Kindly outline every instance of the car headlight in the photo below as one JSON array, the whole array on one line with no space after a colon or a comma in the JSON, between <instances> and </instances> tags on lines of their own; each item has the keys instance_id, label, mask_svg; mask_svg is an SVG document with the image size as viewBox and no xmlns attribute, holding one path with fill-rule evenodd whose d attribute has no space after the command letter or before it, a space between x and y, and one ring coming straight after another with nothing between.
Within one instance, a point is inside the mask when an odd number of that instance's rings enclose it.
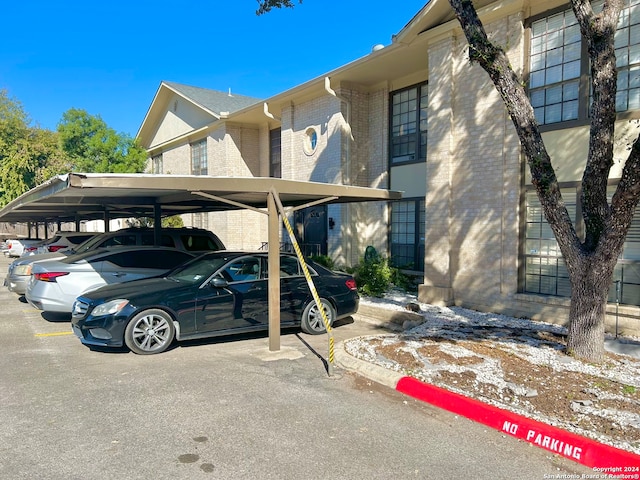
<instances>
[{"instance_id":1,"label":"car headlight","mask_svg":"<svg viewBox=\"0 0 640 480\"><path fill-rule=\"evenodd\" d=\"M24 265L19 265L14 268L13 274L21 276L27 276L31 275L32 268L32 264L26 264Z\"/></svg>"},{"instance_id":2,"label":"car headlight","mask_svg":"<svg viewBox=\"0 0 640 480\"><path fill-rule=\"evenodd\" d=\"M120 312L129 302L127 299L114 299L98 306L92 311L92 316L97 316L113 314Z\"/></svg>"}]
</instances>

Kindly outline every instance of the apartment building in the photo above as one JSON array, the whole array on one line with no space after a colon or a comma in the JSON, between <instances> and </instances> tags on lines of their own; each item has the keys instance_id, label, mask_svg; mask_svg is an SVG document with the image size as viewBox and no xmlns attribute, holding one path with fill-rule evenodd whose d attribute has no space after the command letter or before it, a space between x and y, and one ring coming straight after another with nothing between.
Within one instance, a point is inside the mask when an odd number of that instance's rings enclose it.
<instances>
[{"instance_id":1,"label":"apartment building","mask_svg":"<svg viewBox=\"0 0 640 480\"><path fill-rule=\"evenodd\" d=\"M561 255L535 195L512 123L486 72L469 62L466 41L447 0L430 0L387 45L374 47L369 55L265 100L162 81L137 136L149 152L149 172L225 176L262 176L400 190L404 199L390 204L376 203L311 207L290 216L308 253L326 253L340 265L357 264L369 244L386 254L398 266L424 278L418 292L422 301L562 322L568 318L570 286ZM474 2L490 38L505 49L515 70L523 75L570 211L581 231L579 188L588 146L589 73L585 47L569 4L561 1L504 0ZM616 158L610 181L613 189L625 160L627 141L640 133L636 120L640 115L640 0L626 0L616 39L619 74ZM640 315L640 222L632 227L610 291L609 329L638 330ZM185 223L212 229L232 248L259 248L266 237L266 219L254 212L234 211L185 215Z\"/></svg>"}]
</instances>

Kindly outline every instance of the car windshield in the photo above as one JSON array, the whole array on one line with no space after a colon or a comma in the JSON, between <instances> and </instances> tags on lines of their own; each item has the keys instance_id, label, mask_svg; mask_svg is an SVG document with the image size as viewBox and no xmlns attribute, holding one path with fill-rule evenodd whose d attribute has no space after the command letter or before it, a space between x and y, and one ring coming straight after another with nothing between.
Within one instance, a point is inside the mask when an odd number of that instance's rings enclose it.
<instances>
[{"instance_id":1,"label":"car windshield","mask_svg":"<svg viewBox=\"0 0 640 480\"><path fill-rule=\"evenodd\" d=\"M74 247L69 249L76 253L80 253L84 252L93 248L93 246L100 242L103 237L100 233L98 233L80 244Z\"/></svg>"},{"instance_id":2,"label":"car windshield","mask_svg":"<svg viewBox=\"0 0 640 480\"><path fill-rule=\"evenodd\" d=\"M203 281L208 278L225 264L228 258L223 256L206 256L202 257L199 257L183 265L178 267L169 273L166 277L174 280L189 283L198 283Z\"/></svg>"}]
</instances>

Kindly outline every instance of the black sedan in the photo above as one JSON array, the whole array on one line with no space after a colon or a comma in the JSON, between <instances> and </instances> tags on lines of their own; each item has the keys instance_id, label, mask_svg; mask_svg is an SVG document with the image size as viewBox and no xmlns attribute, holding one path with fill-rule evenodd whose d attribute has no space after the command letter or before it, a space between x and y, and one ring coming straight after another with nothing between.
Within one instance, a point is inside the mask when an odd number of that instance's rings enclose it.
<instances>
[{"instance_id":1,"label":"black sedan","mask_svg":"<svg viewBox=\"0 0 640 480\"><path fill-rule=\"evenodd\" d=\"M264 330L268 330L268 303L267 252L255 253L219 251L200 256L175 269L165 276L106 286L82 295L74 303L72 315L72 328L83 344L92 346L121 347L125 345L132 351L139 354L154 354L166 350L174 340L187 340ZM308 334L320 334L326 331L322 315L311 294L298 259L293 255L283 253L280 258L281 296L281 327L299 327ZM331 271L311 261L306 261L329 323L357 312L359 301L355 281L351 275Z\"/></svg>"}]
</instances>

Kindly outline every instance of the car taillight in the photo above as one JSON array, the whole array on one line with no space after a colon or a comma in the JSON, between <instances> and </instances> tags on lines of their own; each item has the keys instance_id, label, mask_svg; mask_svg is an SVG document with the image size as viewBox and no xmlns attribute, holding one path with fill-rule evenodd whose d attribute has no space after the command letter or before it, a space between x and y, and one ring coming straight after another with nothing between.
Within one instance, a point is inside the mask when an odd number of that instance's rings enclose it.
<instances>
[{"instance_id":1,"label":"car taillight","mask_svg":"<svg viewBox=\"0 0 640 480\"><path fill-rule=\"evenodd\" d=\"M38 280L46 282L56 282L57 277L64 276L69 274L69 272L46 272L44 273L35 273L34 276L36 280Z\"/></svg>"},{"instance_id":2,"label":"car taillight","mask_svg":"<svg viewBox=\"0 0 640 480\"><path fill-rule=\"evenodd\" d=\"M24 248L24 251L27 252L33 252L37 250L37 247L31 246L29 247Z\"/></svg>"},{"instance_id":3,"label":"car taillight","mask_svg":"<svg viewBox=\"0 0 640 480\"><path fill-rule=\"evenodd\" d=\"M61 245L51 245L53 246L49 246L48 249L49 252L57 252L57 251L62 249L65 248L65 247Z\"/></svg>"},{"instance_id":4,"label":"car taillight","mask_svg":"<svg viewBox=\"0 0 640 480\"><path fill-rule=\"evenodd\" d=\"M357 285L355 280L353 279L348 279L345 283L347 287L351 290L357 290Z\"/></svg>"}]
</instances>

